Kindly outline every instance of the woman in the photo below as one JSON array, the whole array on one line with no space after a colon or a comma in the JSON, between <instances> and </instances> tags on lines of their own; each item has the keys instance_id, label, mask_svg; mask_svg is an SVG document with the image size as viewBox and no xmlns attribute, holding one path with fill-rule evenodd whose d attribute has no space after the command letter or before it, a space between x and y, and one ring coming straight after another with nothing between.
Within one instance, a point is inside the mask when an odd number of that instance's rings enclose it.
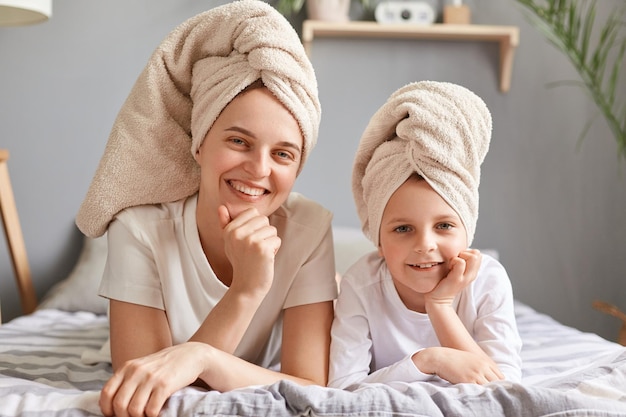
<instances>
[{"instance_id":1,"label":"woman","mask_svg":"<svg viewBox=\"0 0 626 417\"><path fill-rule=\"evenodd\" d=\"M270 5L254 0L245 0L221 6L190 19L170 34L153 55L118 116L98 171L76 220L83 233L94 237L108 230L109 254L100 294L110 299L110 352L115 373L101 392L100 405L104 415L157 415L171 393L195 382L220 391L288 379L303 384L326 384L333 300L336 296L330 211L290 190L316 140L320 115L315 76L295 31Z\"/></svg>"}]
</instances>

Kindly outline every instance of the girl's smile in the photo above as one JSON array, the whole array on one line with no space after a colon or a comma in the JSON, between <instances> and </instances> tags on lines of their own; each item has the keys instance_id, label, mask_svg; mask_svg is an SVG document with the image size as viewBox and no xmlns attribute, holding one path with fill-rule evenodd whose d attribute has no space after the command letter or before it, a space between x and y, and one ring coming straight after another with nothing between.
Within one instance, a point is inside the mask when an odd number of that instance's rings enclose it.
<instances>
[{"instance_id":1,"label":"girl's smile","mask_svg":"<svg viewBox=\"0 0 626 417\"><path fill-rule=\"evenodd\" d=\"M431 271L437 267L444 264L443 262L431 262L431 263L411 264L409 264L409 266L417 270L427 271Z\"/></svg>"}]
</instances>

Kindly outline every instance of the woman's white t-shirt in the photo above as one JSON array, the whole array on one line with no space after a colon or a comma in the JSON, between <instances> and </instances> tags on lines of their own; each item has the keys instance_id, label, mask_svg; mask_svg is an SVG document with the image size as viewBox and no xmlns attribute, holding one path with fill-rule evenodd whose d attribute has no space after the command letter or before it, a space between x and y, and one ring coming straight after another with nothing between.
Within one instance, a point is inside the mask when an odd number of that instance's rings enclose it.
<instances>
[{"instance_id":1,"label":"woman's white t-shirt","mask_svg":"<svg viewBox=\"0 0 626 417\"><path fill-rule=\"evenodd\" d=\"M119 212L108 228L108 257L99 293L103 297L165 310L174 344L185 342L195 333L207 315L229 289L216 277L203 252L198 233L196 219L197 194L177 202L132 207ZM236 356L261 366L275 369L278 365L282 331L282 313L285 308L335 299L337 295L331 226L332 214L321 206L297 193L292 193L288 199L270 218L270 223L277 228L282 245L275 258L275 275L272 287L260 306L235 352Z\"/></svg>"}]
</instances>

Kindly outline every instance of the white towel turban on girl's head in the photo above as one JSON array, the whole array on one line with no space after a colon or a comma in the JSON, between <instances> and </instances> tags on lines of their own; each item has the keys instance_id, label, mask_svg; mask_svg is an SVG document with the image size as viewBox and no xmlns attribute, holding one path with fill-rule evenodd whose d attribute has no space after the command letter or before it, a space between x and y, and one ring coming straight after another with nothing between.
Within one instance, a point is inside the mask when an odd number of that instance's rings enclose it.
<instances>
[{"instance_id":1,"label":"white towel turban on girl's head","mask_svg":"<svg viewBox=\"0 0 626 417\"><path fill-rule=\"evenodd\" d=\"M473 240L478 215L480 168L488 150L491 137L492 123L490 112L482 99L464 87L449 83L425 81L407 85L393 93L387 101L372 117L361 138L354 162L352 181L353 195L364 233L377 247L383 212L392 194L414 173L421 175L429 184L458 214L466 228L469 246Z\"/></svg>"},{"instance_id":2,"label":"white towel turban on girl's head","mask_svg":"<svg viewBox=\"0 0 626 417\"><path fill-rule=\"evenodd\" d=\"M260 0L237 0L192 17L173 30L156 49L135 84L115 121L103 156L76 219L77 226L86 236L97 237L104 233L113 217L125 207L175 201L193 194L198 190L200 177L194 155L218 116L234 97L257 79L262 79L265 85L295 117L299 124L304 140L300 169L316 143L321 113L315 74L297 33L288 21L272 6Z\"/></svg>"}]
</instances>

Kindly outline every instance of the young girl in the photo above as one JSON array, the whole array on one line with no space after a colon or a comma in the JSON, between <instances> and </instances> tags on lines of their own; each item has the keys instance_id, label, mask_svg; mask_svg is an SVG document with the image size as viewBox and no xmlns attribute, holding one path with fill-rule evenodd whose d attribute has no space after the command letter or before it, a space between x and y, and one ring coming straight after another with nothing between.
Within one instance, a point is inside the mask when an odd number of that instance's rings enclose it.
<instances>
[{"instance_id":1,"label":"young girl","mask_svg":"<svg viewBox=\"0 0 626 417\"><path fill-rule=\"evenodd\" d=\"M290 190L316 141L320 114L315 75L296 32L274 8L262 1L244 0L223 5L188 20L170 34L153 55L116 120L105 154L76 221L86 235L96 236L107 231L109 254L99 293L110 300L110 351L114 374L101 391L100 406L105 416L156 415L174 391L194 383L222 391L286 379L302 384L326 384L333 305L336 293L330 211Z\"/></svg>"},{"instance_id":2,"label":"young girl","mask_svg":"<svg viewBox=\"0 0 626 417\"><path fill-rule=\"evenodd\" d=\"M353 173L353 193L364 231L379 250L365 256L350 268L342 279L332 328L330 386L342 388L361 382L430 381L466 382L482 384L503 379L519 381L521 377L520 340L515 320L511 285L505 270L497 260L470 247L477 222L480 166L487 152L491 134L491 117L483 101L467 89L449 83L421 82L407 85L394 93L372 118L364 133L357 151Z\"/></svg>"}]
</instances>

